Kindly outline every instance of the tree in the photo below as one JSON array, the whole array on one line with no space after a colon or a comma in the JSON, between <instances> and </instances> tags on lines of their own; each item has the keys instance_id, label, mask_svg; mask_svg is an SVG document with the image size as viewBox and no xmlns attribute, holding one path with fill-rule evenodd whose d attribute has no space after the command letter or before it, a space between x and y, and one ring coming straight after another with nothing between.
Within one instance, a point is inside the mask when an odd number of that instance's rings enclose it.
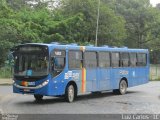
<instances>
[{"instance_id":1,"label":"tree","mask_svg":"<svg viewBox=\"0 0 160 120\"><path fill-rule=\"evenodd\" d=\"M16 40L17 35L17 31L15 27L16 27L16 23L15 21L11 19L13 12L10 8L9 9L5 0L1 0L0 3L1 1L0 8L0 18L1 16L0 23L0 30L1 28L0 37L0 51L1 55L0 60L0 66L2 66L3 65L5 60L7 57L7 53L8 51L13 45Z\"/></svg>"},{"instance_id":2,"label":"tree","mask_svg":"<svg viewBox=\"0 0 160 120\"><path fill-rule=\"evenodd\" d=\"M95 37L96 33L96 28L97 12L97 8L98 0L76 0L65 0L61 2L63 3L59 9L59 13L63 15L62 19L66 19L69 16L73 16L80 13L81 14L83 15L83 22L80 27L78 31L79 31L80 36L76 41L79 39L82 42L86 42L94 44ZM98 41L98 45L108 44L109 45L122 45L123 43L122 39L126 38L125 37L125 30L124 25L125 27L125 20L120 16L115 14L113 10L111 9L102 1L100 7L100 17L99 26ZM77 33L72 33L71 36L75 34Z\"/></svg>"},{"instance_id":3,"label":"tree","mask_svg":"<svg viewBox=\"0 0 160 120\"><path fill-rule=\"evenodd\" d=\"M130 47L143 48L149 48L148 43L155 40L159 34L159 32L157 28L158 25L159 27L159 11L158 13L157 9L153 8L150 3L149 0L140 0L142 1L136 0L127 0L129 1L123 0L116 0L116 2L114 3L116 7L115 8L116 13L117 13L123 16L126 20L127 37L125 41L125 44Z\"/></svg>"}]
</instances>

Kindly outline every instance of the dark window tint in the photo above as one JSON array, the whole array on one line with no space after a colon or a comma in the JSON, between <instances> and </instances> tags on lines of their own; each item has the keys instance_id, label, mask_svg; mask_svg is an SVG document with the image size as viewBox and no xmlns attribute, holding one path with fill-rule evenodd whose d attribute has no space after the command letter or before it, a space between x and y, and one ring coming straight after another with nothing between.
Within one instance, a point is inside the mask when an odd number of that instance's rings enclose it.
<instances>
[{"instance_id":1,"label":"dark window tint","mask_svg":"<svg viewBox=\"0 0 160 120\"><path fill-rule=\"evenodd\" d=\"M130 53L130 65L131 67L135 67L137 62L137 58L136 53Z\"/></svg>"},{"instance_id":2,"label":"dark window tint","mask_svg":"<svg viewBox=\"0 0 160 120\"><path fill-rule=\"evenodd\" d=\"M65 58L63 57L55 57L54 60L54 69L57 70L63 70L63 69L65 65Z\"/></svg>"},{"instance_id":3,"label":"dark window tint","mask_svg":"<svg viewBox=\"0 0 160 120\"><path fill-rule=\"evenodd\" d=\"M112 67L119 67L120 66L119 62L120 64L120 58L119 53L115 52L111 54L112 62Z\"/></svg>"},{"instance_id":4,"label":"dark window tint","mask_svg":"<svg viewBox=\"0 0 160 120\"><path fill-rule=\"evenodd\" d=\"M29 53L31 54L19 54L16 56L15 57L15 66L16 66L14 70L16 76L42 76L47 75L48 71L47 69L48 67L48 59L45 55L41 54L37 55L38 54ZM31 74L27 74L29 73L26 71L30 70L31 72Z\"/></svg>"},{"instance_id":5,"label":"dark window tint","mask_svg":"<svg viewBox=\"0 0 160 120\"><path fill-rule=\"evenodd\" d=\"M146 60L147 62L146 58L146 54L142 53L138 53L137 56L138 61L137 62L137 66L146 66Z\"/></svg>"},{"instance_id":6,"label":"dark window tint","mask_svg":"<svg viewBox=\"0 0 160 120\"><path fill-rule=\"evenodd\" d=\"M78 51L69 51L69 68L72 69L77 69L82 68L82 52Z\"/></svg>"},{"instance_id":7,"label":"dark window tint","mask_svg":"<svg viewBox=\"0 0 160 120\"><path fill-rule=\"evenodd\" d=\"M51 68L53 76L56 76L62 72L65 66L65 56L66 52L63 50L54 50L51 54Z\"/></svg>"},{"instance_id":8,"label":"dark window tint","mask_svg":"<svg viewBox=\"0 0 160 120\"><path fill-rule=\"evenodd\" d=\"M108 52L99 52L99 67L103 68L107 67L110 67L110 53Z\"/></svg>"},{"instance_id":9,"label":"dark window tint","mask_svg":"<svg viewBox=\"0 0 160 120\"><path fill-rule=\"evenodd\" d=\"M97 67L97 61L96 52L85 52L84 57L85 55L85 66L86 68L90 68Z\"/></svg>"},{"instance_id":10,"label":"dark window tint","mask_svg":"<svg viewBox=\"0 0 160 120\"><path fill-rule=\"evenodd\" d=\"M127 53L121 53L121 63L122 67L128 67L129 65L129 54Z\"/></svg>"}]
</instances>

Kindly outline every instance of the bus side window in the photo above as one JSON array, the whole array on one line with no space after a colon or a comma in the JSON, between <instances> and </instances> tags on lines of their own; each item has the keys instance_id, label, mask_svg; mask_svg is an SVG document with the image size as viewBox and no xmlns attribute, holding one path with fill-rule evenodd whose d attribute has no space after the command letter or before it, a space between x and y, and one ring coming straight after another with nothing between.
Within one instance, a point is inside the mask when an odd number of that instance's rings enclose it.
<instances>
[{"instance_id":1,"label":"bus side window","mask_svg":"<svg viewBox=\"0 0 160 120\"><path fill-rule=\"evenodd\" d=\"M96 68L97 66L97 62L98 64L97 59L97 53L92 51L86 51L84 54L84 64L85 62L84 66L87 68Z\"/></svg>"},{"instance_id":2,"label":"bus side window","mask_svg":"<svg viewBox=\"0 0 160 120\"><path fill-rule=\"evenodd\" d=\"M83 65L82 52L80 51L70 50L68 55L69 57L69 69L80 69L84 66Z\"/></svg>"},{"instance_id":3,"label":"bus side window","mask_svg":"<svg viewBox=\"0 0 160 120\"><path fill-rule=\"evenodd\" d=\"M111 55L112 63L112 67L116 68L119 67L120 67L120 57L119 52L112 52Z\"/></svg>"},{"instance_id":4,"label":"bus side window","mask_svg":"<svg viewBox=\"0 0 160 120\"><path fill-rule=\"evenodd\" d=\"M121 54L121 66L124 67L128 67L129 65L129 54L126 52L122 53Z\"/></svg>"},{"instance_id":5,"label":"bus side window","mask_svg":"<svg viewBox=\"0 0 160 120\"><path fill-rule=\"evenodd\" d=\"M57 70L63 70L65 65L65 58L63 57L55 57L54 60L54 69Z\"/></svg>"},{"instance_id":6,"label":"bus side window","mask_svg":"<svg viewBox=\"0 0 160 120\"><path fill-rule=\"evenodd\" d=\"M62 72L65 66L65 51L63 50L54 50L52 54L51 55L51 71L54 77L55 76L56 76Z\"/></svg>"},{"instance_id":7,"label":"bus side window","mask_svg":"<svg viewBox=\"0 0 160 120\"><path fill-rule=\"evenodd\" d=\"M99 64L98 64L100 68L106 68L110 67L110 53L108 52L100 52L98 53L99 57Z\"/></svg>"},{"instance_id":8,"label":"bus side window","mask_svg":"<svg viewBox=\"0 0 160 120\"><path fill-rule=\"evenodd\" d=\"M147 57L145 53L137 53L137 66L146 66L147 62L147 58L146 60Z\"/></svg>"},{"instance_id":9,"label":"bus side window","mask_svg":"<svg viewBox=\"0 0 160 120\"><path fill-rule=\"evenodd\" d=\"M54 69L54 58L52 56L51 61L51 71L55 70Z\"/></svg>"},{"instance_id":10,"label":"bus side window","mask_svg":"<svg viewBox=\"0 0 160 120\"><path fill-rule=\"evenodd\" d=\"M130 66L132 67L136 67L137 63L137 58L136 53L130 53Z\"/></svg>"}]
</instances>

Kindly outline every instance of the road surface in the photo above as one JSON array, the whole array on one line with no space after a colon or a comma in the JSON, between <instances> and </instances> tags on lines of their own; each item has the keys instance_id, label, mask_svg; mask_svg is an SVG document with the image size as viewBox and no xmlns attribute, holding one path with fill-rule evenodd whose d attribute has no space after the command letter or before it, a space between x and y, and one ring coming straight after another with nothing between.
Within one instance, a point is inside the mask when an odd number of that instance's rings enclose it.
<instances>
[{"instance_id":1,"label":"road surface","mask_svg":"<svg viewBox=\"0 0 160 120\"><path fill-rule=\"evenodd\" d=\"M129 88L127 94L123 95L113 95L112 92L107 92L100 94L92 95L94 94L88 94L79 96L75 102L71 103L67 103L63 98L49 97L44 97L44 100L41 102L36 102L33 96L29 95L24 95L16 94L12 93L12 86L0 86L0 112L3 114L131 114L129 113L134 114L139 113L143 114L147 113L154 114L160 114L160 82L150 82L150 83L143 85L131 88Z\"/></svg>"}]
</instances>

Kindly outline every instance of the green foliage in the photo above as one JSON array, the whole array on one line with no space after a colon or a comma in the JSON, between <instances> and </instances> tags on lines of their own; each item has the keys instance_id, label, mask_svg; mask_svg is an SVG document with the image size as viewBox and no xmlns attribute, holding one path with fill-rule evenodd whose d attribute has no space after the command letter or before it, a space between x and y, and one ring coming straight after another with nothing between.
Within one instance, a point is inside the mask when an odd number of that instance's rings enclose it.
<instances>
[{"instance_id":1,"label":"green foliage","mask_svg":"<svg viewBox=\"0 0 160 120\"><path fill-rule=\"evenodd\" d=\"M70 34L71 37L77 35L76 40L74 37L74 39L76 42L81 41L79 42L84 43L86 42L94 44L96 32L97 13L98 1L98 0L74 0L65 0L62 2L62 6L59 9L59 13L63 15L64 15L64 17L60 17L65 19L69 16L73 16L80 13L80 14L84 16L81 19L83 20L79 27L78 25L78 30L76 31L71 31L72 34ZM98 45L102 45L106 44L111 45L117 45L118 43L118 46L123 45L123 41L122 40L126 37L125 26L125 20L120 16L115 14L114 10L113 10L103 1L101 1L100 8L99 30L98 35ZM72 30L73 26L71 26L72 28L69 27L70 30L71 28ZM76 26L74 29L77 29Z\"/></svg>"},{"instance_id":2,"label":"green foliage","mask_svg":"<svg viewBox=\"0 0 160 120\"><path fill-rule=\"evenodd\" d=\"M130 47L141 48L150 48L150 45L147 43L155 41L155 39L157 39L160 33L158 29L160 24L159 23L160 12L155 8L154 8L150 5L149 0L114 0L117 1L113 4L116 6L115 10L116 12L124 17L126 21L127 37L127 39L125 39L125 44Z\"/></svg>"},{"instance_id":3,"label":"green foliage","mask_svg":"<svg viewBox=\"0 0 160 120\"><path fill-rule=\"evenodd\" d=\"M95 44L96 31L96 27L98 8L98 0L60 0L61 4L56 8L51 11L46 8L47 4L43 3L38 0L38 4L32 7L25 3L28 0L0 0L0 30L1 28L0 37L0 66L3 66L10 48L18 44L29 42L35 42L48 43L52 42L73 43L75 42L81 45ZM126 46L134 48L147 48L152 49L153 54L160 52L159 46L160 42L160 10L158 6L154 8L150 5L149 0L100 0L100 15L99 19L98 40L98 46L104 45L119 46ZM156 56L151 58L158 57Z\"/></svg>"},{"instance_id":4,"label":"green foliage","mask_svg":"<svg viewBox=\"0 0 160 120\"><path fill-rule=\"evenodd\" d=\"M12 76L12 72L11 67L1 67L0 70L0 78L11 78Z\"/></svg>"}]
</instances>

